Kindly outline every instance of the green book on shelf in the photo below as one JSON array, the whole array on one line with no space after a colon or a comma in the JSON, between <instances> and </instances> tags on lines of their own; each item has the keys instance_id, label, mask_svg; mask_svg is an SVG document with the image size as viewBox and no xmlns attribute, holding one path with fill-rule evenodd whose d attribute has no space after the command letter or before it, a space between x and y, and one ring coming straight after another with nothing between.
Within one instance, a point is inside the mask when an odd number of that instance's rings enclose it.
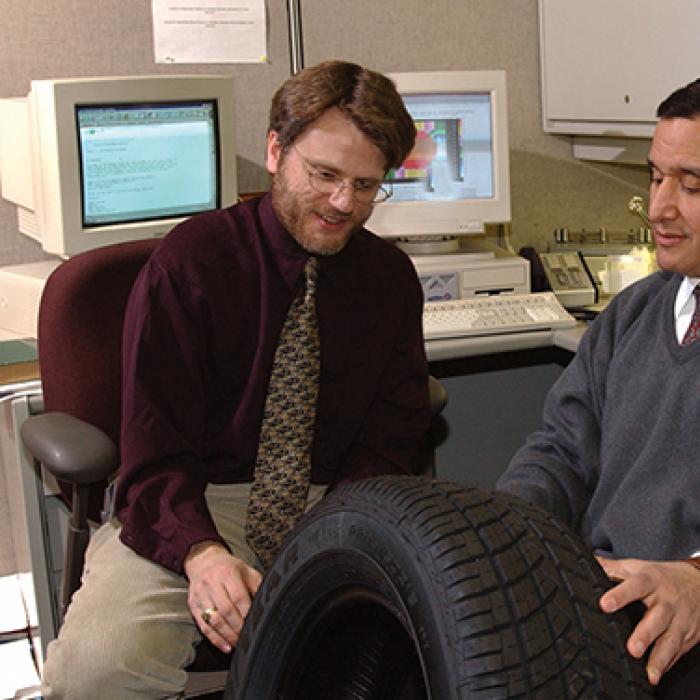
<instances>
[{"instance_id":1,"label":"green book on shelf","mask_svg":"<svg viewBox=\"0 0 700 700\"><path fill-rule=\"evenodd\" d=\"M4 341L0 341L0 365L7 365L33 361L37 359L36 341L30 340L8 340Z\"/></svg>"}]
</instances>

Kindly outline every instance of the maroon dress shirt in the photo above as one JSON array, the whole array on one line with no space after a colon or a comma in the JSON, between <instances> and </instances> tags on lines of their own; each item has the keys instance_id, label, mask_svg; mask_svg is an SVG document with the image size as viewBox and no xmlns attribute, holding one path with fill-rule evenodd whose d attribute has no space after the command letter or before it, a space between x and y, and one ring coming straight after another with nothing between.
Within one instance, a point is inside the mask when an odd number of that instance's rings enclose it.
<instances>
[{"instance_id":1,"label":"maroon dress shirt","mask_svg":"<svg viewBox=\"0 0 700 700\"><path fill-rule=\"evenodd\" d=\"M173 230L158 247L136 281L126 313L123 347L122 463L115 505L122 526L122 540L138 553L180 573L190 546L205 540L222 541L212 521L203 496L208 483L251 482L271 363L286 313L303 280L303 270L308 254L277 221L268 196L190 219ZM412 262L395 247L364 229L356 233L342 252L320 259L317 302L321 352L321 372L314 443L312 449L312 482L331 485L381 474L405 472L429 423L427 368L421 329L422 294Z\"/></svg>"}]
</instances>

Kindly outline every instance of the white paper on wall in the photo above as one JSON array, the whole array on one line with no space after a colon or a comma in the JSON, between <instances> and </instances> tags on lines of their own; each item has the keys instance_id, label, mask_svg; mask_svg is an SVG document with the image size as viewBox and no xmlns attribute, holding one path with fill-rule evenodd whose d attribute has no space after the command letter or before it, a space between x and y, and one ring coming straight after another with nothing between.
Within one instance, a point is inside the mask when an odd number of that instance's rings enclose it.
<instances>
[{"instance_id":1,"label":"white paper on wall","mask_svg":"<svg viewBox=\"0 0 700 700\"><path fill-rule=\"evenodd\" d=\"M154 47L156 63L262 63L267 62L267 29L265 0L152 0Z\"/></svg>"}]
</instances>

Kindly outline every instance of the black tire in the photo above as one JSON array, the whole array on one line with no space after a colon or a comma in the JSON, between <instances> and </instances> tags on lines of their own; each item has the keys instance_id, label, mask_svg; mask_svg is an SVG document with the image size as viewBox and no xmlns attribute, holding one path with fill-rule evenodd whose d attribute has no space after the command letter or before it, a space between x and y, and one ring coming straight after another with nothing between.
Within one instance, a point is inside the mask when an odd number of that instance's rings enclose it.
<instances>
[{"instance_id":1,"label":"black tire","mask_svg":"<svg viewBox=\"0 0 700 700\"><path fill-rule=\"evenodd\" d=\"M328 496L302 521L267 574L253 604L234 655L225 698L240 700L433 700L517 698L652 698L642 667L625 652L626 618L602 614L596 602L609 583L599 566L580 539L545 512L513 499L448 482L429 481L413 477L383 477L352 484Z\"/></svg>"}]
</instances>

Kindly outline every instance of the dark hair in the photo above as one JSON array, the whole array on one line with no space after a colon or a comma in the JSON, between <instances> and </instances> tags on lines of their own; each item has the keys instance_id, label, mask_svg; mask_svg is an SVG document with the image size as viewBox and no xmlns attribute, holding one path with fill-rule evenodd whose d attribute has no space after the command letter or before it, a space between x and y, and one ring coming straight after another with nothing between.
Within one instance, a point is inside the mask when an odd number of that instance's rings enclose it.
<instances>
[{"instance_id":1,"label":"dark hair","mask_svg":"<svg viewBox=\"0 0 700 700\"><path fill-rule=\"evenodd\" d=\"M656 116L661 119L683 118L692 119L700 116L700 78L676 90L663 101L657 108Z\"/></svg>"},{"instance_id":2,"label":"dark hair","mask_svg":"<svg viewBox=\"0 0 700 700\"><path fill-rule=\"evenodd\" d=\"M336 60L324 62L316 66L305 69L288 79L277 91L273 97L270 110L269 130L277 132L278 139L283 149L290 147L296 138L300 136L308 126L330 108L338 108L385 156L387 170L400 165L413 147L416 134L414 123L392 81L384 75L364 68L356 64Z\"/></svg>"}]
</instances>

